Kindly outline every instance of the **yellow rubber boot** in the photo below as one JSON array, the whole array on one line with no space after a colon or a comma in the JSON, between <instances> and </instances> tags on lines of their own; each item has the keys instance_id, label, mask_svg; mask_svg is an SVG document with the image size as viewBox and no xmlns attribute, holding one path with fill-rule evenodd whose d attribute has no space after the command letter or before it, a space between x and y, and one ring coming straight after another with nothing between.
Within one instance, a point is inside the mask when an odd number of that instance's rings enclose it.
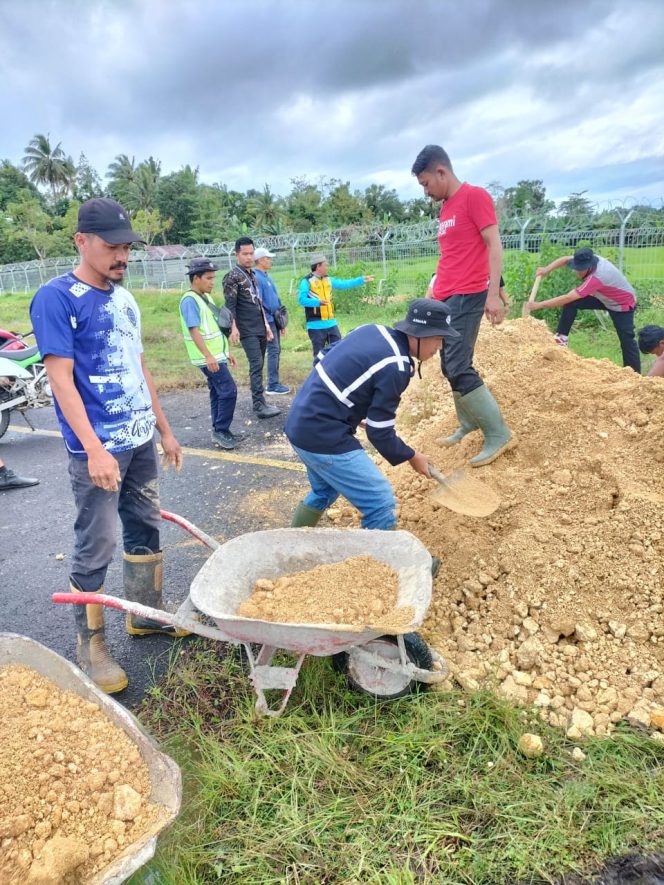
<instances>
[{"instance_id":1,"label":"yellow rubber boot","mask_svg":"<svg viewBox=\"0 0 664 885\"><path fill-rule=\"evenodd\" d=\"M123 553L123 575L125 595L127 599L153 608L162 609L163 552L152 553L145 548L137 548L146 552ZM156 634L162 634L177 638L188 636L190 632L169 624L162 624L156 621L127 614L126 621L126 629L129 634L137 636Z\"/></svg>"},{"instance_id":2,"label":"yellow rubber boot","mask_svg":"<svg viewBox=\"0 0 664 885\"><path fill-rule=\"evenodd\" d=\"M77 655L79 666L103 692L111 694L124 690L128 684L128 678L125 672L114 659L106 647L104 631L104 613L102 605L73 605L77 634ZM70 590L77 593L82 591L70 582ZM103 593L103 586L95 593Z\"/></svg>"}]
</instances>

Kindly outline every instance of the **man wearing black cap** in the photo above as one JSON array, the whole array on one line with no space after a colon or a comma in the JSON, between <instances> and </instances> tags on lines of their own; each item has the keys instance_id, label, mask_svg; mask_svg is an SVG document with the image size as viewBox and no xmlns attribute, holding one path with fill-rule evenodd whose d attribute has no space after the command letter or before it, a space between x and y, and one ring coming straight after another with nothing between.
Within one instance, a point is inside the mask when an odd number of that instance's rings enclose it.
<instances>
[{"instance_id":1,"label":"man wearing black cap","mask_svg":"<svg viewBox=\"0 0 664 885\"><path fill-rule=\"evenodd\" d=\"M223 449L231 450L242 437L234 434L230 430L237 398L237 388L227 364L234 368L238 365L234 356L230 353L228 340L220 325L220 309L215 304L211 296L218 265L206 258L193 258L187 268L191 289L184 294L180 302L180 315L182 332L190 361L202 371L206 378L209 390L212 424L212 440Z\"/></svg>"},{"instance_id":2,"label":"man wearing black cap","mask_svg":"<svg viewBox=\"0 0 664 885\"><path fill-rule=\"evenodd\" d=\"M75 242L81 259L74 271L53 279L37 291L30 306L32 323L54 395L55 407L69 458L69 472L77 511L74 548L70 570L70 590L103 593L103 583L116 546L116 521L119 513L123 530L125 595L130 600L160 608L162 563L157 458L153 428L159 430L165 463L180 468L183 455L159 403L154 383L144 362L139 309L133 296L121 285L132 243L142 241L133 231L126 211L113 200L101 198L87 201L80 207ZM123 690L128 679L105 645L103 607L96 605L74 606L78 657L82 669L108 694ZM185 633L159 623L127 616L127 631L134 636L161 632L173 636Z\"/></svg>"},{"instance_id":3,"label":"man wearing black cap","mask_svg":"<svg viewBox=\"0 0 664 885\"><path fill-rule=\"evenodd\" d=\"M566 294L540 302L529 302L526 306L527 313L542 309L563 307L555 336L557 343L567 347L568 338L578 310L603 310L609 313L620 342L624 366L631 368L639 374L641 370L640 356L635 336L634 317L636 306L636 292L621 272L609 261L597 255L589 248L580 248L571 256L563 256L536 271L537 276L543 277L561 267L566 266L573 270L582 282Z\"/></svg>"},{"instance_id":4,"label":"man wearing black cap","mask_svg":"<svg viewBox=\"0 0 664 885\"><path fill-rule=\"evenodd\" d=\"M406 317L392 328L375 324L361 326L320 354L312 371L296 395L285 426L285 432L294 449L306 467L311 490L295 511L291 526L316 526L325 510L342 494L361 512L363 528L390 529L396 525L396 501L390 483L364 450L355 436L358 425L365 420L367 437L376 450L393 466L407 461L415 472L429 476L429 458L411 448L395 433L396 410L414 372L414 360L425 361L438 353L446 340L457 339L458 333L451 327L449 309L443 304L427 299L415 299L409 306Z\"/></svg>"}]
</instances>

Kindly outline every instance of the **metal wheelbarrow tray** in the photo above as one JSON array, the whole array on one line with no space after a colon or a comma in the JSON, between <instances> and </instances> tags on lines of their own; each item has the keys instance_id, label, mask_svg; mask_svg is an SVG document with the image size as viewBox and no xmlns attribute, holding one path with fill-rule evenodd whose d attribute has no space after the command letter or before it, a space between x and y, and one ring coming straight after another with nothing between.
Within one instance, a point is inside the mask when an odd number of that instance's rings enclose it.
<instances>
[{"instance_id":1,"label":"metal wheelbarrow tray","mask_svg":"<svg viewBox=\"0 0 664 885\"><path fill-rule=\"evenodd\" d=\"M178 626L209 638L244 645L251 669L250 678L257 695L257 712L276 716L284 710L305 656L345 655L335 661L346 671L353 686L380 697L391 698L406 694L419 682L436 683L448 677L444 661L412 632L422 624L432 595L431 556L419 540L408 532L347 529L277 529L243 534L221 545L183 518L163 511L162 517L179 525L214 550L191 584L190 594L174 615L107 595L54 594L53 601L101 604ZM386 636L386 628L332 624L288 624L242 617L237 614L238 606L250 596L258 578L274 579L323 564L336 563L357 555L369 555L391 566L398 574L397 606L413 606L413 623L400 629L400 635ZM281 649L299 656L293 666L272 666L275 653ZM277 707L271 707L264 691L273 690L283 693ZM214 628L200 620L199 612L216 622ZM256 654L253 645L261 646Z\"/></svg>"},{"instance_id":2,"label":"metal wheelbarrow tray","mask_svg":"<svg viewBox=\"0 0 664 885\"><path fill-rule=\"evenodd\" d=\"M170 757L162 753L137 720L129 711L103 693L80 669L50 649L27 637L10 633L0 633L0 667L12 664L20 664L32 669L53 682L62 690L72 692L97 705L111 722L125 733L136 746L148 768L151 786L150 801L162 808L162 814L159 820L137 840L126 846L120 855L91 879L88 885L119 885L154 856L158 834L175 819L180 809L182 789L180 768Z\"/></svg>"}]
</instances>

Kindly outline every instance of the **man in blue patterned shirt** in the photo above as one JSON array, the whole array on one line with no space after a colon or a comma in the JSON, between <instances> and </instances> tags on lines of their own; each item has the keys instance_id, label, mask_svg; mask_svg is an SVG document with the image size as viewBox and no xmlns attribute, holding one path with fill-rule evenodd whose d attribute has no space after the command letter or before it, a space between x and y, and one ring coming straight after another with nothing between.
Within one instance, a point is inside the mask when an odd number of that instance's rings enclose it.
<instances>
[{"instance_id":1,"label":"man in blue patterned shirt","mask_svg":"<svg viewBox=\"0 0 664 885\"><path fill-rule=\"evenodd\" d=\"M162 555L159 538L160 514L155 426L160 434L165 462L179 469L183 455L159 403L154 383L144 361L139 307L131 294L121 285L132 243L141 240L133 231L125 210L113 200L101 198L87 201L80 207L75 242L81 259L74 271L53 279L37 291L30 306L32 324L52 388L56 410L69 459L69 471L77 512L74 549L70 573L71 591L103 592L103 583L116 546L116 520L119 513L123 530L125 593L130 600L161 608ZM105 645L103 611L99 605L74 606L80 667L107 693L120 691L127 686L127 676ZM127 629L132 636L151 633L184 634L174 628L127 615Z\"/></svg>"}]
</instances>

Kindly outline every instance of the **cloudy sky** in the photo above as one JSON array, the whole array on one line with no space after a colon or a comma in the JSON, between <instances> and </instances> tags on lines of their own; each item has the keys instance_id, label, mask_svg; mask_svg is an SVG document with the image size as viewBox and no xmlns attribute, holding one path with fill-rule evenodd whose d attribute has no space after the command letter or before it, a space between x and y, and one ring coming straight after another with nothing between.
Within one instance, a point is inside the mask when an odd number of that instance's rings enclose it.
<instances>
[{"instance_id":1,"label":"cloudy sky","mask_svg":"<svg viewBox=\"0 0 664 885\"><path fill-rule=\"evenodd\" d=\"M199 167L201 179L244 190L269 183L277 193L288 193L293 176L335 176L360 189L373 182L396 188L404 198L420 193L408 170L424 143L440 143L449 151L459 177L481 185L495 180L508 187L523 178L542 178L553 199L586 189L595 200L641 197L657 202L664 196L664 2L657 0L302 0L0 0L0 156L18 164L33 134L46 133L76 159L82 151L101 173L119 152L141 159L154 154L168 173L187 163Z\"/></svg>"}]
</instances>

